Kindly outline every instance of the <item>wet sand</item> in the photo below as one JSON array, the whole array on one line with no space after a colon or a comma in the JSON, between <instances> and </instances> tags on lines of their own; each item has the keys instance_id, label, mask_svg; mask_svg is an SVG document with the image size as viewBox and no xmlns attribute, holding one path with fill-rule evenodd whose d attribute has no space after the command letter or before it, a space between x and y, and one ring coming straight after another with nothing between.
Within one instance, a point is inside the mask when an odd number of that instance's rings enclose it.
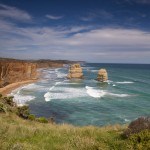
<instances>
[{"instance_id":1,"label":"wet sand","mask_svg":"<svg viewBox=\"0 0 150 150\"><path fill-rule=\"evenodd\" d=\"M8 94L10 94L12 90L16 90L15 89L27 84L36 82L38 80L25 80L27 81L23 81L10 84L2 88L0 88L0 93L5 96Z\"/></svg>"}]
</instances>

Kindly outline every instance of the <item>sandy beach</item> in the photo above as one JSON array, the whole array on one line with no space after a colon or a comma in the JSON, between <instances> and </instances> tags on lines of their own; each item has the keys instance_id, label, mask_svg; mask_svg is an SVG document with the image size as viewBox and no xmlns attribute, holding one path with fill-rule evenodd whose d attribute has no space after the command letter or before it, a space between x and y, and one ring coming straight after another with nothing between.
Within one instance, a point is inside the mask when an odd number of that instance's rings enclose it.
<instances>
[{"instance_id":1,"label":"sandy beach","mask_svg":"<svg viewBox=\"0 0 150 150\"><path fill-rule=\"evenodd\" d=\"M23 81L10 84L2 88L0 88L0 92L2 95L6 95L10 93L11 93L11 91L17 88L27 84L36 82L38 80L25 80L27 81Z\"/></svg>"}]
</instances>

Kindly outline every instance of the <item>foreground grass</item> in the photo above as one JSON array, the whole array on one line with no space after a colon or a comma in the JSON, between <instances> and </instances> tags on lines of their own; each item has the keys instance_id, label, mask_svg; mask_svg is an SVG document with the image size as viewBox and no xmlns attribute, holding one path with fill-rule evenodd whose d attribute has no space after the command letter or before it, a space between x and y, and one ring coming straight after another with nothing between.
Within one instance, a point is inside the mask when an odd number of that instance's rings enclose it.
<instances>
[{"instance_id":1,"label":"foreground grass","mask_svg":"<svg viewBox=\"0 0 150 150\"><path fill-rule=\"evenodd\" d=\"M87 127L72 127L74 126L63 124L65 125L47 124L39 123L34 121L26 120L24 120L13 114L9 113L7 114L0 114L0 149L5 150L9 150L7 149L14 150L114 150L112 149L117 150L116 149L120 150L129 149L127 143L127 142L121 135L125 127L117 126L101 128L91 126Z\"/></svg>"},{"instance_id":2,"label":"foreground grass","mask_svg":"<svg viewBox=\"0 0 150 150\"><path fill-rule=\"evenodd\" d=\"M140 118L128 126L128 131L126 126L114 125L116 126L96 127L92 126L80 127L75 127L70 125L64 124L60 125L56 124L53 124L53 120L49 120L42 117L37 119L34 115L30 114L27 106L19 107L16 106L11 97L4 97L0 94L0 150L150 150L150 130L149 118ZM123 137L123 133L127 133L126 134L128 138Z\"/></svg>"}]
</instances>

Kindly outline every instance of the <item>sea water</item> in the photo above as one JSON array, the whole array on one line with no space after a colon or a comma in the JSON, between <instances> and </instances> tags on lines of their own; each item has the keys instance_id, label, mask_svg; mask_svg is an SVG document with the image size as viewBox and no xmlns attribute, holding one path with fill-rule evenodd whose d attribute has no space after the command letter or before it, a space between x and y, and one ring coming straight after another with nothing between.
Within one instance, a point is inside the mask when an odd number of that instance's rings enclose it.
<instances>
[{"instance_id":1,"label":"sea water","mask_svg":"<svg viewBox=\"0 0 150 150\"><path fill-rule=\"evenodd\" d=\"M94 125L99 126L117 124L125 124L141 116L146 116L150 115L150 65L112 64L82 64L84 79L79 80L69 80L66 78L68 71L69 66L65 66L62 68L51 69L51 68L40 69L42 79L35 83L29 84L15 90L10 94L14 95L14 98L18 105L28 104L30 108L30 112L38 117L42 116L47 117L54 117L56 123L67 123L79 126L88 125ZM106 68L108 73L109 80L107 82L101 83L95 80L97 76L98 70L101 68Z\"/></svg>"}]
</instances>

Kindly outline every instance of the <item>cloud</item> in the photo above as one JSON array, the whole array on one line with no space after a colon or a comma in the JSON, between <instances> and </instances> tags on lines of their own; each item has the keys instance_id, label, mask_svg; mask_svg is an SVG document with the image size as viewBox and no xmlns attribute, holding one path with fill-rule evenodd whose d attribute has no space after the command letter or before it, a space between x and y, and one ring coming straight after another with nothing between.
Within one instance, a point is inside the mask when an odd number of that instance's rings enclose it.
<instances>
[{"instance_id":1,"label":"cloud","mask_svg":"<svg viewBox=\"0 0 150 150\"><path fill-rule=\"evenodd\" d=\"M97 10L99 11L90 12L85 15L80 17L80 20L85 21L91 21L95 19L112 19L113 17L114 16L110 13L104 10Z\"/></svg>"},{"instance_id":2,"label":"cloud","mask_svg":"<svg viewBox=\"0 0 150 150\"><path fill-rule=\"evenodd\" d=\"M52 20L58 20L63 18L65 16L56 16L47 14L45 17Z\"/></svg>"},{"instance_id":3,"label":"cloud","mask_svg":"<svg viewBox=\"0 0 150 150\"><path fill-rule=\"evenodd\" d=\"M143 62L150 63L150 33L139 30L118 28L117 29L111 28L100 28L94 29L90 27L84 26L60 27L27 27L21 28L16 25L6 22L0 22L3 24L3 28L1 25L0 32L1 35L0 40L0 46L1 44L0 50L1 56L10 57L15 57L25 59L42 58L61 59L80 60L84 60L94 62Z\"/></svg>"},{"instance_id":4,"label":"cloud","mask_svg":"<svg viewBox=\"0 0 150 150\"><path fill-rule=\"evenodd\" d=\"M32 19L32 17L25 11L19 9L15 7L8 6L3 4L0 4L0 18L6 19L5 18L16 20L19 21L27 22L25 21L31 21Z\"/></svg>"},{"instance_id":5,"label":"cloud","mask_svg":"<svg viewBox=\"0 0 150 150\"><path fill-rule=\"evenodd\" d=\"M26 26L24 27L19 26L12 21L14 20L21 21L31 21L32 17L26 12L17 8L4 5L0 4L0 53L1 57L13 57L23 59L36 59L40 58L61 59L80 60L84 60L94 62L132 62L146 62L150 63L150 42L150 33L140 30L108 27L102 28L97 28L91 25L89 26L69 26L45 27L47 26L39 27L37 24L31 27ZM89 18L113 19L113 15L105 11L100 11L96 13L89 13ZM62 19L64 16L58 16L46 15L47 18L55 20Z\"/></svg>"}]
</instances>

